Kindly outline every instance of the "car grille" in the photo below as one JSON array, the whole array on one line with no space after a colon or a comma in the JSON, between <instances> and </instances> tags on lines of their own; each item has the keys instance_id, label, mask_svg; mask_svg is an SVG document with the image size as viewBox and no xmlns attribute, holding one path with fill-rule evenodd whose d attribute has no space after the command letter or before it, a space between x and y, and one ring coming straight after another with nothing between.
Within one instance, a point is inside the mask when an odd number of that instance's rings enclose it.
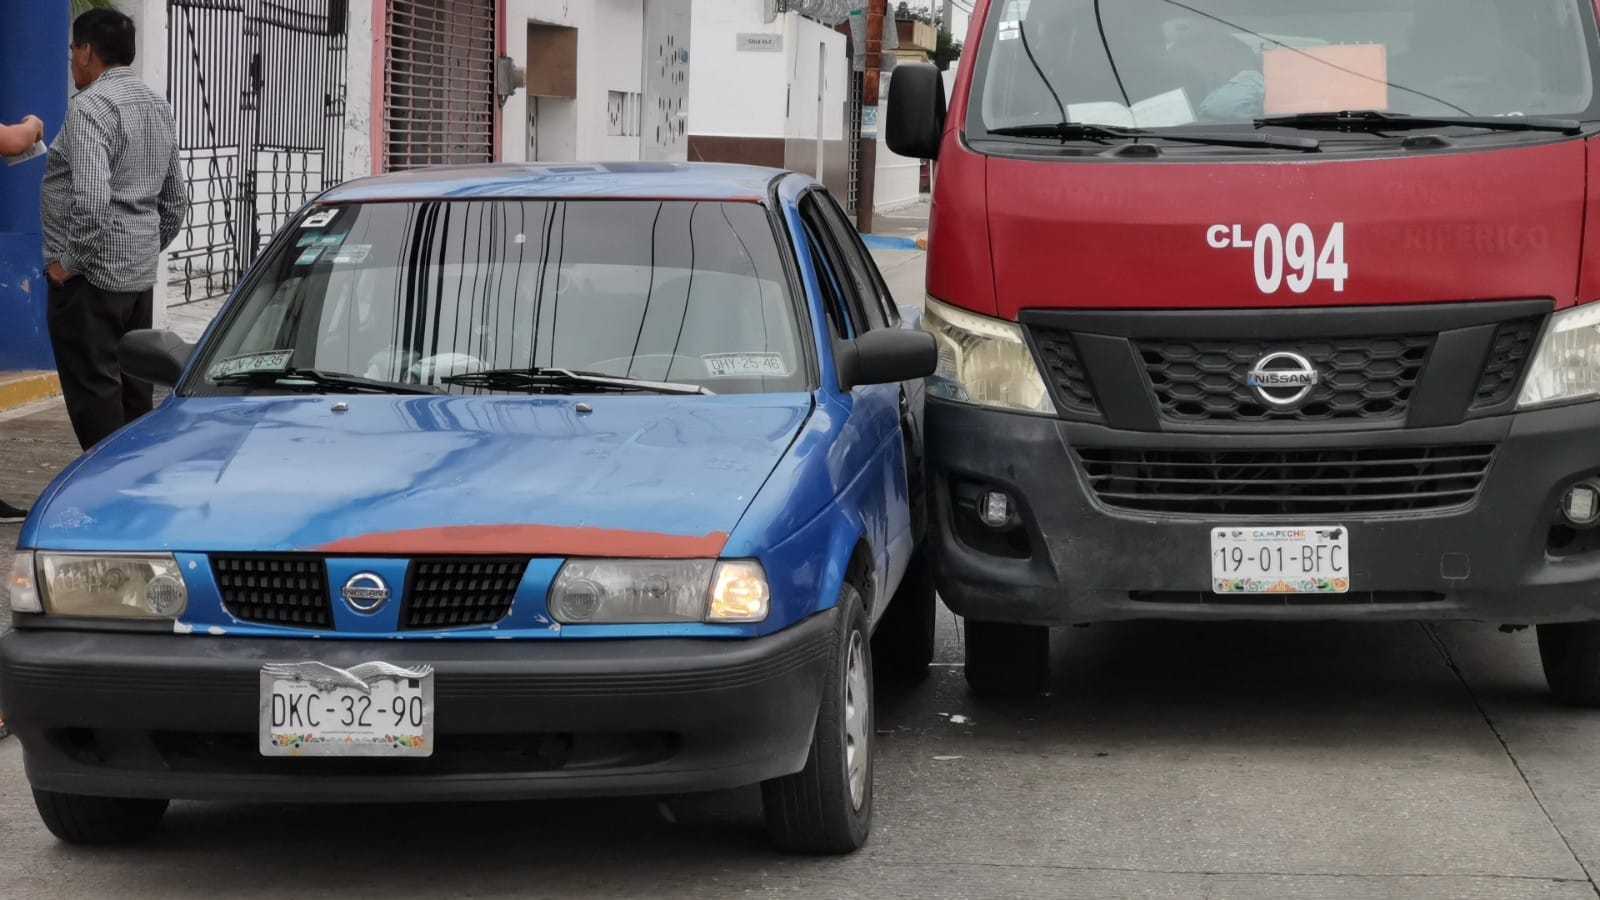
<instances>
[{"instance_id":1,"label":"car grille","mask_svg":"<svg viewBox=\"0 0 1600 900\"><path fill-rule=\"evenodd\" d=\"M510 612L514 598L528 564L526 559L463 558L418 560L414 562L402 613L402 627L406 629L448 628L492 624L504 619Z\"/></svg>"},{"instance_id":2,"label":"car grille","mask_svg":"<svg viewBox=\"0 0 1600 900\"><path fill-rule=\"evenodd\" d=\"M1318 517L1341 514L1410 512L1447 509L1472 502L1480 490L1495 452L1491 445L1414 448L1279 450L1162 450L1082 449L1076 450L1096 498L1109 509L1202 516L1288 515Z\"/></svg>"},{"instance_id":3,"label":"car grille","mask_svg":"<svg viewBox=\"0 0 1600 900\"><path fill-rule=\"evenodd\" d=\"M1434 338L1408 334L1403 336L1262 342L1239 340L1138 340L1135 345L1164 419L1178 422L1305 422L1403 419ZM1295 351L1313 364L1321 378L1306 398L1291 408L1276 408L1264 402L1247 383L1250 370L1264 355L1280 351Z\"/></svg>"},{"instance_id":4,"label":"car grille","mask_svg":"<svg viewBox=\"0 0 1600 900\"><path fill-rule=\"evenodd\" d=\"M1036 341L1046 380L1054 387L1057 402L1069 409L1087 413L1098 413L1098 406L1091 388L1075 342L1071 334L1062 331L1036 331Z\"/></svg>"},{"instance_id":5,"label":"car grille","mask_svg":"<svg viewBox=\"0 0 1600 900\"><path fill-rule=\"evenodd\" d=\"M1496 407L1510 400L1531 353L1540 322L1535 318L1502 323L1495 334L1486 366L1471 408L1477 410Z\"/></svg>"},{"instance_id":6,"label":"car grille","mask_svg":"<svg viewBox=\"0 0 1600 900\"><path fill-rule=\"evenodd\" d=\"M264 555L214 556L209 559L226 611L241 621L276 626L309 629L330 629L333 623L325 563L318 557Z\"/></svg>"}]
</instances>

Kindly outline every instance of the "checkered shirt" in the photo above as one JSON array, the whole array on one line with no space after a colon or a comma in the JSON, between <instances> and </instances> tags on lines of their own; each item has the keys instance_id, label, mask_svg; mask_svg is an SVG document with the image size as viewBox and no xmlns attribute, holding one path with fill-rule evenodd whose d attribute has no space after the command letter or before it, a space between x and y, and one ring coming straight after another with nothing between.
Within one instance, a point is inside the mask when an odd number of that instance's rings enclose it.
<instances>
[{"instance_id":1,"label":"checkered shirt","mask_svg":"<svg viewBox=\"0 0 1600 900\"><path fill-rule=\"evenodd\" d=\"M187 212L188 194L181 170L171 106L125 66L110 69L74 98L64 126L49 150L42 190L42 217L45 267L58 262L70 273L83 275L93 286L111 292L139 292L155 285L162 251L176 239Z\"/></svg>"}]
</instances>

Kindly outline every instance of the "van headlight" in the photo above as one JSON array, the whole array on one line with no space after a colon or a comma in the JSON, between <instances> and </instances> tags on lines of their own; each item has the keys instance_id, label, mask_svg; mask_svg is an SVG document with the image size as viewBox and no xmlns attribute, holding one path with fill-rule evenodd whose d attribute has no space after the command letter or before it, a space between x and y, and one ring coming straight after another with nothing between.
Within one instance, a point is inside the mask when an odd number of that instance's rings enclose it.
<instances>
[{"instance_id":1,"label":"van headlight","mask_svg":"<svg viewBox=\"0 0 1600 900\"><path fill-rule=\"evenodd\" d=\"M54 616L134 619L173 619L182 614L187 606L187 587L178 564L171 555L123 555L38 552L34 556L38 582L35 594L42 603L42 611ZM18 586L16 568L24 562L21 553L13 571L13 603Z\"/></svg>"},{"instance_id":2,"label":"van headlight","mask_svg":"<svg viewBox=\"0 0 1600 900\"><path fill-rule=\"evenodd\" d=\"M750 560L584 560L567 561L552 586L547 603L552 616L561 624L751 623L765 621L770 609L770 588L760 563Z\"/></svg>"},{"instance_id":3,"label":"van headlight","mask_svg":"<svg viewBox=\"0 0 1600 900\"><path fill-rule=\"evenodd\" d=\"M1518 408L1522 409L1600 396L1600 301L1555 314L1535 354L1518 401Z\"/></svg>"},{"instance_id":4,"label":"van headlight","mask_svg":"<svg viewBox=\"0 0 1600 900\"><path fill-rule=\"evenodd\" d=\"M1055 408L1030 348L1017 324L964 311L930 298L927 302L922 327L934 335L939 349L938 369L927 381L929 392L937 397L983 406L1054 415Z\"/></svg>"}]
</instances>

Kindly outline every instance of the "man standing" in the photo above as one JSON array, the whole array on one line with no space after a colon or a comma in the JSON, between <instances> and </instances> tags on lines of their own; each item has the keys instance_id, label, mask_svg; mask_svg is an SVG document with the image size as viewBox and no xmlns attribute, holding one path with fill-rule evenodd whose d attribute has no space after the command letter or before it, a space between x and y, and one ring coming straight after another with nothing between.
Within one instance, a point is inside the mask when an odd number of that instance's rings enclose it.
<instances>
[{"instance_id":1,"label":"man standing","mask_svg":"<svg viewBox=\"0 0 1600 900\"><path fill-rule=\"evenodd\" d=\"M117 344L128 331L151 327L153 295L161 253L177 237L189 202L180 167L172 108L129 68L135 57L135 25L127 15L112 9L95 9L77 17L72 27L71 72L80 93L74 98L62 130L50 148L42 192L44 252L49 288L47 321L66 405L79 443L85 451L153 408L153 386L122 373Z\"/></svg>"},{"instance_id":2,"label":"man standing","mask_svg":"<svg viewBox=\"0 0 1600 900\"><path fill-rule=\"evenodd\" d=\"M14 157L25 153L43 139L44 129L42 121L34 116L27 116L20 123L13 125L0 124L0 157ZM0 500L0 523L10 523L21 522L26 518L28 511Z\"/></svg>"}]
</instances>

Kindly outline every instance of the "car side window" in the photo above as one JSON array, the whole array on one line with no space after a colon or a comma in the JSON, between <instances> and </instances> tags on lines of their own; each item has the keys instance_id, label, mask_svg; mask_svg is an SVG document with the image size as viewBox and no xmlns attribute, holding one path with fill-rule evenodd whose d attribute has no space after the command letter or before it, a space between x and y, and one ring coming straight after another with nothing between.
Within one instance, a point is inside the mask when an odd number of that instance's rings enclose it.
<instances>
[{"instance_id":1,"label":"car side window","mask_svg":"<svg viewBox=\"0 0 1600 900\"><path fill-rule=\"evenodd\" d=\"M866 274L860 267L860 261L851 259L828 216L825 204L826 194L819 190L813 190L804 197L801 206L802 214L823 237L822 243L830 265L838 277L842 295L858 333L885 326L881 313L874 314L872 307L875 302L872 291L861 288Z\"/></svg>"},{"instance_id":2,"label":"car side window","mask_svg":"<svg viewBox=\"0 0 1600 900\"><path fill-rule=\"evenodd\" d=\"M819 209L845 261L861 301L862 308L873 328L881 328L899 324L899 314L857 230L831 195L819 192L816 196Z\"/></svg>"},{"instance_id":3,"label":"car side window","mask_svg":"<svg viewBox=\"0 0 1600 900\"><path fill-rule=\"evenodd\" d=\"M833 337L842 340L853 339L857 332L842 293L840 284L828 259L828 247L812 217L803 214L802 219L807 241L811 249L811 258L822 295L823 304Z\"/></svg>"}]
</instances>

